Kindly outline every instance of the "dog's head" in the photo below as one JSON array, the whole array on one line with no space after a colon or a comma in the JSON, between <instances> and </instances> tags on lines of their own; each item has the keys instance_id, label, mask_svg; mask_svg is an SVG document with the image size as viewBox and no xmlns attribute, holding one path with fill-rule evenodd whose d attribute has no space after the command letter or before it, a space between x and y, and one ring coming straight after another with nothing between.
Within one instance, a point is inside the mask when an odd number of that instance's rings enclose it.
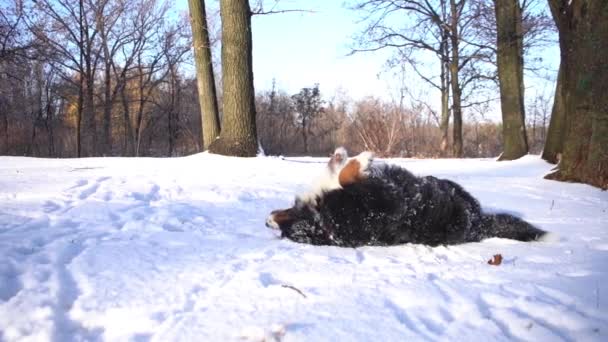
<instances>
[{"instance_id":1,"label":"dog's head","mask_svg":"<svg viewBox=\"0 0 608 342\"><path fill-rule=\"evenodd\" d=\"M281 232L281 237L285 237L298 242L311 243L315 244L326 238L326 233L322 226L320 216L316 208L308 203L297 199L293 207L286 209L272 211L266 221L266 226L270 228L280 230Z\"/></svg>"}]
</instances>

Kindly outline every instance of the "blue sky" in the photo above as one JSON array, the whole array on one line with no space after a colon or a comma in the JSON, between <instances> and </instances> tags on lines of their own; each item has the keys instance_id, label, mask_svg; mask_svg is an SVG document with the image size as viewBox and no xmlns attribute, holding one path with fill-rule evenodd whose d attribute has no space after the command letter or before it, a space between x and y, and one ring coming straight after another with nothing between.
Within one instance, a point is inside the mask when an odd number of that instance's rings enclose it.
<instances>
[{"instance_id":1,"label":"blue sky","mask_svg":"<svg viewBox=\"0 0 608 342\"><path fill-rule=\"evenodd\" d=\"M256 91L270 90L274 77L278 88L290 94L298 92L302 87L310 87L319 82L322 94L328 99L340 90L354 100L370 95L377 96L387 99L395 98L400 83L384 65L392 51L380 51L372 53L362 53L348 56L352 42L352 37L362 26L358 24L359 14L345 7L342 0L280 0L279 9L305 9L312 13L291 13L255 16L252 21L254 78ZM432 104L438 103L439 96L411 72L405 76L407 85L413 91L417 92L416 96ZM526 93L528 100L540 92L550 96L553 92L553 81L527 75L526 80ZM535 56L545 58L550 69L557 69L559 61L559 50L556 45L536 52ZM177 0L179 7L187 10L187 0ZM218 8L217 1L208 2L209 6ZM549 77L553 77L553 72L548 72Z\"/></svg>"},{"instance_id":2,"label":"blue sky","mask_svg":"<svg viewBox=\"0 0 608 342\"><path fill-rule=\"evenodd\" d=\"M357 16L351 10L344 8L341 0L283 0L280 4L280 9L290 9L295 8L308 10L313 12L302 12L255 16L252 21L254 77L256 91L271 89L272 80L276 78L277 87L290 93L295 93L304 87L310 87L318 83L323 94L327 97L332 96L337 90L341 89L354 99L369 95L385 96L390 85L386 77L377 78L384 69L384 63L388 56L387 52L359 54L352 56L348 56L351 37L356 31ZM178 6L187 10L187 0L178 0ZM216 2L212 1L209 6L217 6Z\"/></svg>"},{"instance_id":3,"label":"blue sky","mask_svg":"<svg viewBox=\"0 0 608 342\"><path fill-rule=\"evenodd\" d=\"M311 10L315 13L299 13L253 16L254 62L256 85L262 89L270 87L274 76L279 86L295 93L301 88L319 83L322 92L328 95L341 88L354 98L358 98L368 95L380 95L385 93L389 85L378 77L388 56L387 52L359 54L348 56L352 41L351 36L357 31L357 16L350 10L343 7L340 1L307 0L309 1L284 1L283 8L299 8Z\"/></svg>"}]
</instances>

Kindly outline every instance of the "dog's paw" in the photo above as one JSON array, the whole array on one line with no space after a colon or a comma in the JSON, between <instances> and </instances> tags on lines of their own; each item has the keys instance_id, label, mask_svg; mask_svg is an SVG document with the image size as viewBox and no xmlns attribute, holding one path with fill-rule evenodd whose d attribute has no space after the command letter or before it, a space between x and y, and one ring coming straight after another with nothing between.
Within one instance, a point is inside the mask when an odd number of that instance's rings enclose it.
<instances>
[{"instance_id":1,"label":"dog's paw","mask_svg":"<svg viewBox=\"0 0 608 342\"><path fill-rule=\"evenodd\" d=\"M340 170L345 163L346 163L348 158L348 154L345 148L341 147L338 147L330 158L328 165L329 169L331 173L334 173Z\"/></svg>"},{"instance_id":2,"label":"dog's paw","mask_svg":"<svg viewBox=\"0 0 608 342\"><path fill-rule=\"evenodd\" d=\"M318 193L314 192L303 193L305 194L296 195L294 206L294 207L301 208L305 206L308 206L315 207L318 205L317 201L318 197L323 193L321 192Z\"/></svg>"},{"instance_id":3,"label":"dog's paw","mask_svg":"<svg viewBox=\"0 0 608 342\"><path fill-rule=\"evenodd\" d=\"M369 169L375 157L374 153L369 151L366 151L359 154L359 155L354 158L355 159L360 163L360 173L365 176L369 175Z\"/></svg>"}]
</instances>

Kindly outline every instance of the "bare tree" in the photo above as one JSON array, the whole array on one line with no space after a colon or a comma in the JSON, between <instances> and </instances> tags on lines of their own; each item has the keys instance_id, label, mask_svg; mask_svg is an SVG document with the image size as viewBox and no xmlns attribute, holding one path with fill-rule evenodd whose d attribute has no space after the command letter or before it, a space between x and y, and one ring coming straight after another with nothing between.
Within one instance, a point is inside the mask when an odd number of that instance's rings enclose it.
<instances>
[{"instance_id":1,"label":"bare tree","mask_svg":"<svg viewBox=\"0 0 608 342\"><path fill-rule=\"evenodd\" d=\"M553 34L555 31L555 25L548 10L546 0L523 0L519 2L521 13L521 29L523 57L525 59L524 70L528 72L535 73L542 69L542 65L539 65L539 61L531 57L530 53L535 48L539 48L556 43ZM477 44L487 46L493 53L488 55L489 59L486 61L496 67L497 40L498 30L496 18L496 9L495 4L502 4L503 2L492 0L468 0L472 2L472 10L475 14L475 19L473 26L476 32Z\"/></svg>"},{"instance_id":2,"label":"bare tree","mask_svg":"<svg viewBox=\"0 0 608 342\"><path fill-rule=\"evenodd\" d=\"M551 114L551 106L550 99L544 94L536 94L532 102L531 100L527 109L528 122L527 127L528 139L530 152L536 154L541 152L546 138L547 125Z\"/></svg>"},{"instance_id":3,"label":"bare tree","mask_svg":"<svg viewBox=\"0 0 608 342\"><path fill-rule=\"evenodd\" d=\"M374 51L386 48L395 48L398 52L398 60L408 63L417 75L441 92L441 115L440 126L442 133L441 149L446 155L451 94L451 112L454 120L453 129L453 156L462 156L462 111L464 107L477 102L479 83L491 78L487 75L488 71L478 66L476 62L488 59L490 52L487 46L476 44L478 34L473 25L478 14L466 0L442 0L433 2L421 0L390 1L386 0L367 0L359 3L355 8L366 13L365 21L369 23L361 34L356 51ZM438 58L431 66L438 66L439 79L424 69L424 65L415 55L421 52L431 53ZM463 106L463 102L469 103Z\"/></svg>"},{"instance_id":4,"label":"bare tree","mask_svg":"<svg viewBox=\"0 0 608 342\"><path fill-rule=\"evenodd\" d=\"M511 160L519 158L528 153L528 144L525 126L525 114L523 68L523 43L522 10L518 0L494 0L496 17L497 35L497 63L500 89L503 124L503 133L504 151L498 160Z\"/></svg>"},{"instance_id":5,"label":"bare tree","mask_svg":"<svg viewBox=\"0 0 608 342\"><path fill-rule=\"evenodd\" d=\"M548 177L559 180L583 182L606 189L608 188L608 100L603 89L608 82L608 70L605 65L605 57L608 52L608 2L588 0L571 1L565 0L549 0L551 11L557 25L559 33L563 79L563 88L561 94L565 99L566 116L562 158L557 171ZM554 125L549 129L556 129Z\"/></svg>"},{"instance_id":6,"label":"bare tree","mask_svg":"<svg viewBox=\"0 0 608 342\"><path fill-rule=\"evenodd\" d=\"M300 92L292 96L297 116L297 121L300 127L300 131L302 135L304 147L304 153L308 153L308 140L313 122L323 111L323 103L319 89L319 85L317 84L311 88L302 88Z\"/></svg>"},{"instance_id":7,"label":"bare tree","mask_svg":"<svg viewBox=\"0 0 608 342\"><path fill-rule=\"evenodd\" d=\"M369 23L361 33L354 52L363 51L374 51L386 48L398 48L394 64L406 62L411 65L416 74L431 86L439 90L441 94L441 123L440 127L442 134L441 149L444 155L447 154L448 142L448 132L450 113L450 50L450 33L448 0L442 0L438 2L418 1L403 1L399 2L382 0L372 0L358 3L353 9L365 13L364 20ZM426 51L435 55L440 68L439 79L422 71L423 63L415 56L418 51ZM408 12L412 17L406 27L395 27L393 23L402 23L402 20L394 21L396 16L401 16Z\"/></svg>"},{"instance_id":8,"label":"bare tree","mask_svg":"<svg viewBox=\"0 0 608 342\"><path fill-rule=\"evenodd\" d=\"M0 7L0 63L16 63L20 61L34 59L39 53L42 46L35 36L31 35L27 26L27 13L29 10L21 0L13 0L7 2ZM32 27L38 27L40 23L30 23ZM6 74L6 69L1 71Z\"/></svg>"},{"instance_id":9,"label":"bare tree","mask_svg":"<svg viewBox=\"0 0 608 342\"><path fill-rule=\"evenodd\" d=\"M222 57L223 109L222 130L219 138L214 141L209 147L209 151L218 154L247 157L256 155L258 147L256 131L256 125L255 98L253 82L252 49L251 22L251 11L247 0L220 0L220 11L222 22Z\"/></svg>"},{"instance_id":10,"label":"bare tree","mask_svg":"<svg viewBox=\"0 0 608 342\"><path fill-rule=\"evenodd\" d=\"M138 155L147 105L155 88L163 82L163 78L168 72L163 50L167 50L163 19L168 9L167 4L159 4L157 0L147 0L145 1L134 1L128 14L122 18L122 24L130 29L124 33L125 39L116 40L115 46L117 53L116 60L112 61L113 78L115 82L112 99L119 98L122 108L123 153L130 155ZM178 53L184 49L176 47Z\"/></svg>"},{"instance_id":11,"label":"bare tree","mask_svg":"<svg viewBox=\"0 0 608 342\"><path fill-rule=\"evenodd\" d=\"M77 142L77 157L97 155L97 129L95 117L95 101L94 86L98 63L101 52L96 43L96 39L99 32L97 27L93 9L90 1L82 0L75 2L40 0L35 3L40 15L52 23L35 31L37 37L51 49L56 58L52 58L52 64L64 80L74 83L78 87Z\"/></svg>"},{"instance_id":12,"label":"bare tree","mask_svg":"<svg viewBox=\"0 0 608 342\"><path fill-rule=\"evenodd\" d=\"M220 124L212 59L205 4L204 0L189 0L190 16L192 31L199 97L199 101L201 109L201 117L203 137L203 149L207 149L212 142L220 135Z\"/></svg>"},{"instance_id":13,"label":"bare tree","mask_svg":"<svg viewBox=\"0 0 608 342\"><path fill-rule=\"evenodd\" d=\"M128 9L128 2L115 2L108 0L103 0L92 3L92 8L94 13L96 28L99 33L100 46L103 63L103 102L102 106L103 112L103 124L102 137L100 147L100 152L105 155L110 155L112 152L112 145L111 124L112 118L111 114L117 93L118 87L112 88L112 68L117 51L124 46L123 40L129 39L124 36L126 28L119 25L119 20Z\"/></svg>"},{"instance_id":14,"label":"bare tree","mask_svg":"<svg viewBox=\"0 0 608 342\"><path fill-rule=\"evenodd\" d=\"M14 1L0 7L0 92L3 94L0 97L0 127L2 127L2 136L0 152L5 154L9 153L11 142L10 136L11 115L17 105L18 96L14 96L14 90L18 89L23 80L25 75L29 70L29 66L26 62L35 43L28 33L25 23L25 9L23 3L18 1Z\"/></svg>"},{"instance_id":15,"label":"bare tree","mask_svg":"<svg viewBox=\"0 0 608 342\"><path fill-rule=\"evenodd\" d=\"M459 76L461 67L460 60L461 56L459 48L461 35L459 23L464 9L465 0L455 1L457 0L450 0L450 16L448 24L450 34L449 36L451 44L451 58L449 66L450 74L450 81L452 93L453 132L453 155L458 158L463 156L462 127L462 90Z\"/></svg>"},{"instance_id":16,"label":"bare tree","mask_svg":"<svg viewBox=\"0 0 608 342\"><path fill-rule=\"evenodd\" d=\"M182 96L181 77L178 70L179 64L183 61L185 54L190 50L190 41L186 36L184 31L185 27L181 27L179 26L169 27L164 33L164 39L161 47L165 62L167 71L167 75L164 79L167 86L166 92L168 96L164 100L165 105L162 106L167 124L168 149L167 154L172 157L175 152L176 143L180 130L179 121L180 123L180 104Z\"/></svg>"},{"instance_id":17,"label":"bare tree","mask_svg":"<svg viewBox=\"0 0 608 342\"><path fill-rule=\"evenodd\" d=\"M294 150L294 141L293 136L296 132L295 119L296 115L292 98L286 92L276 89L276 82L273 81L272 89L268 92L264 92L256 97L256 112L258 116L256 123L258 131L258 136L266 154L275 155L279 155Z\"/></svg>"},{"instance_id":18,"label":"bare tree","mask_svg":"<svg viewBox=\"0 0 608 342\"><path fill-rule=\"evenodd\" d=\"M563 145L565 138L566 126L566 96L568 95L564 90L564 71L563 62L560 63L554 96L554 99L549 126L545 143L542 155L543 159L551 163L556 164L559 162L560 156L563 151Z\"/></svg>"},{"instance_id":19,"label":"bare tree","mask_svg":"<svg viewBox=\"0 0 608 342\"><path fill-rule=\"evenodd\" d=\"M404 126L404 114L399 106L394 104L382 103L379 99L371 98L367 98L356 103L351 117L352 123L356 131L366 150L373 151L382 157L386 157L395 155L399 140L403 137L402 133Z\"/></svg>"},{"instance_id":20,"label":"bare tree","mask_svg":"<svg viewBox=\"0 0 608 342\"><path fill-rule=\"evenodd\" d=\"M182 22L175 23L177 18L165 16L169 6L161 0L86 0L74 2L43 0L28 3L16 0L0 7L0 40L2 51L0 62L0 130L0 153L45 156L86 156L102 154L176 154L182 151L196 151L200 129L200 122L191 118L200 112L180 101L184 93L188 95L192 83L183 77L181 70L189 49L189 41ZM198 128L188 127L188 123L196 123ZM184 147L185 141L193 147Z\"/></svg>"},{"instance_id":21,"label":"bare tree","mask_svg":"<svg viewBox=\"0 0 608 342\"><path fill-rule=\"evenodd\" d=\"M503 1L489 0L473 0L473 10L478 14L474 24L477 35L477 44L487 46L492 52L485 61L492 68L496 68L498 73L494 76L501 93L501 107L503 114L503 139L505 143L505 150L501 157L503 159L512 159L527 153L525 139L524 89L523 78L524 71L531 75L538 74L543 68L538 59L530 58L530 52L547 44L553 42L551 35L554 30L554 25L546 8L546 2L542 0L507 0Z\"/></svg>"}]
</instances>

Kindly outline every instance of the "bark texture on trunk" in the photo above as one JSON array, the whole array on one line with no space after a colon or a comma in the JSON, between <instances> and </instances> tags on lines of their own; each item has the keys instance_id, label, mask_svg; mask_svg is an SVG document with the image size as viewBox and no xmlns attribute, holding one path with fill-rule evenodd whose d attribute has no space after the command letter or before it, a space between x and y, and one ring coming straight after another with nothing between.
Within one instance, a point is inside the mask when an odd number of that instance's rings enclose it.
<instances>
[{"instance_id":1,"label":"bark texture on trunk","mask_svg":"<svg viewBox=\"0 0 608 342\"><path fill-rule=\"evenodd\" d=\"M498 160L511 160L520 158L528 153L528 145L525 124L525 116L523 70L523 46L522 13L518 0L495 0L495 6L497 33L497 58L503 125L503 140L504 150Z\"/></svg>"},{"instance_id":2,"label":"bark texture on trunk","mask_svg":"<svg viewBox=\"0 0 608 342\"><path fill-rule=\"evenodd\" d=\"M460 62L459 53L459 42L458 29L459 11L455 0L450 0L450 9L451 17L450 28L451 32L450 36L452 60L450 62L450 77L452 93L453 128L453 156L460 159L463 155L462 124L462 118L461 89L459 81L459 66Z\"/></svg>"},{"instance_id":3,"label":"bark texture on trunk","mask_svg":"<svg viewBox=\"0 0 608 342\"><path fill-rule=\"evenodd\" d=\"M559 180L581 182L608 189L608 97L605 93L605 88L608 83L608 69L606 65L606 55L608 55L608 1L586 0L571 1L567 0L550 0L549 3L559 31L560 48L564 75L563 91L566 111L565 132L562 157L557 171L547 177Z\"/></svg>"},{"instance_id":4,"label":"bark texture on trunk","mask_svg":"<svg viewBox=\"0 0 608 342\"><path fill-rule=\"evenodd\" d=\"M542 155L543 159L551 163L556 164L559 162L560 156L563 150L563 143L565 135L565 128L566 110L565 106L566 102L566 94L563 90L564 76L564 69L562 63L560 63L554 99L549 126Z\"/></svg>"},{"instance_id":5,"label":"bark texture on trunk","mask_svg":"<svg viewBox=\"0 0 608 342\"><path fill-rule=\"evenodd\" d=\"M104 156L110 156L112 153L112 133L111 129L113 102L114 98L112 94L111 67L111 65L108 59L106 61L104 71L104 93L103 116L103 140L101 150ZM106 58L109 58L109 54L106 54Z\"/></svg>"},{"instance_id":6,"label":"bark texture on trunk","mask_svg":"<svg viewBox=\"0 0 608 342\"><path fill-rule=\"evenodd\" d=\"M213 141L209 147L209 152L225 155L247 157L256 156L258 148L256 130L252 59L251 11L247 0L220 0L220 13L222 21L222 57L223 79L223 118L220 138Z\"/></svg>"},{"instance_id":7,"label":"bark texture on trunk","mask_svg":"<svg viewBox=\"0 0 608 342\"><path fill-rule=\"evenodd\" d=\"M444 28L442 31L442 41L440 45L440 48L442 52L441 69L440 80L441 78L441 119L440 124L441 136L440 151L442 157L448 157L449 135L449 126L450 114L449 101L450 77L449 68L450 70L449 61L449 50L448 46L449 38L449 33Z\"/></svg>"},{"instance_id":8,"label":"bark texture on trunk","mask_svg":"<svg viewBox=\"0 0 608 342\"><path fill-rule=\"evenodd\" d=\"M190 17L192 29L198 92L201 116L203 147L204 151L208 149L210 144L220 135L220 124L214 74L213 69L207 20L204 0L189 0Z\"/></svg>"}]
</instances>

